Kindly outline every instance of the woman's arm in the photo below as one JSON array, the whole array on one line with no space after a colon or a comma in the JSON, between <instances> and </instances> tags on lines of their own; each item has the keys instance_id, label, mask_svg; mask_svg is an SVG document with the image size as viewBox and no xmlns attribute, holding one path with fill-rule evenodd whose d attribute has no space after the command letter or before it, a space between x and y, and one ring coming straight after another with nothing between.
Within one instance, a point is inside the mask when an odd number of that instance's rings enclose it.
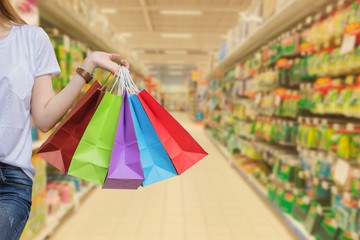
<instances>
[{"instance_id":1,"label":"woman's arm","mask_svg":"<svg viewBox=\"0 0 360 240\"><path fill-rule=\"evenodd\" d=\"M35 78L34 85L32 90L31 109L32 114L35 124L40 131L46 132L53 128L65 114L69 109L85 84L85 80L78 74L74 76L66 87L59 93L56 96L53 91L52 80L50 73L49 75L45 75ZM110 54L102 52L95 52L85 59L81 67L91 73L97 68L102 68L111 72L115 73L119 65L111 60L118 58L119 54ZM124 60L121 62L129 69L129 64Z\"/></svg>"}]
</instances>

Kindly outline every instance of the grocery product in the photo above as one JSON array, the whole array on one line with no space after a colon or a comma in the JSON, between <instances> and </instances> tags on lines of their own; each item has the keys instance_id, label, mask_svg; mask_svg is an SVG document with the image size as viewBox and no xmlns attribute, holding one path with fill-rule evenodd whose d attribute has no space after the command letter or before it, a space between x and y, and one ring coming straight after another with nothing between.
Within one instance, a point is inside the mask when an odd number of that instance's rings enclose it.
<instances>
[{"instance_id":1,"label":"grocery product","mask_svg":"<svg viewBox=\"0 0 360 240\"><path fill-rule=\"evenodd\" d=\"M310 202L307 200L310 198L307 198L304 192L300 192L296 195L295 196L295 200L293 204L292 215L295 219L303 223L305 220L308 213L310 206Z\"/></svg>"}]
</instances>

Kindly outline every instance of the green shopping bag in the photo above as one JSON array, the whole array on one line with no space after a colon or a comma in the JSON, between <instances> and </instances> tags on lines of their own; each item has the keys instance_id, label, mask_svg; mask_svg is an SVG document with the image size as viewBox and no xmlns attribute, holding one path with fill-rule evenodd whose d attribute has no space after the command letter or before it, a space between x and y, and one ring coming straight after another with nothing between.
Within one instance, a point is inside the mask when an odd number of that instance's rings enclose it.
<instances>
[{"instance_id":1,"label":"green shopping bag","mask_svg":"<svg viewBox=\"0 0 360 240\"><path fill-rule=\"evenodd\" d=\"M75 152L67 174L101 185L103 185L109 168L112 151L113 146L122 103L122 96L117 96L107 92L104 96L89 124Z\"/></svg>"}]
</instances>

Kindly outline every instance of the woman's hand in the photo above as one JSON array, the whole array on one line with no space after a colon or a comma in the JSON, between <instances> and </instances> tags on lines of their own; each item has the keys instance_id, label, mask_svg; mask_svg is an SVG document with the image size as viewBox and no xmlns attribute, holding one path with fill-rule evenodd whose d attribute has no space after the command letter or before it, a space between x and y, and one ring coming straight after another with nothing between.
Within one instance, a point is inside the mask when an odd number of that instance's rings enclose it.
<instances>
[{"instance_id":1,"label":"woman's hand","mask_svg":"<svg viewBox=\"0 0 360 240\"><path fill-rule=\"evenodd\" d=\"M65 88L55 96L53 91L51 75L49 74L35 78L34 85L32 90L31 111L36 125L41 131L46 132L50 130L59 121L72 105L85 83L84 79L80 75L76 74ZM119 65L111 60L121 57L117 54L111 54L103 52L93 52L90 56L85 59L81 67L85 70L91 73L97 68L101 68L111 72L115 73L119 67ZM129 65L126 60L122 60L121 63L129 69Z\"/></svg>"},{"instance_id":2,"label":"woman's hand","mask_svg":"<svg viewBox=\"0 0 360 240\"><path fill-rule=\"evenodd\" d=\"M94 51L90 56L85 59L82 65L82 68L91 73L96 69L94 68L101 68L110 72L115 73L119 67L120 66L116 63L111 60L113 60L118 58L121 56L118 54L101 52L97 51ZM129 69L129 63L125 60L121 60L121 63Z\"/></svg>"}]
</instances>

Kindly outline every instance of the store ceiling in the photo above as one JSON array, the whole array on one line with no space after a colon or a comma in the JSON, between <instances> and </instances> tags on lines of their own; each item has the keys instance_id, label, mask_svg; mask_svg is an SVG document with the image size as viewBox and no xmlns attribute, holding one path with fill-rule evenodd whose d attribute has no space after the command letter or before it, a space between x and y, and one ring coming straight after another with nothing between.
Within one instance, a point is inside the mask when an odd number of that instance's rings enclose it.
<instances>
[{"instance_id":1,"label":"store ceiling","mask_svg":"<svg viewBox=\"0 0 360 240\"><path fill-rule=\"evenodd\" d=\"M234 27L238 20L239 12L244 11L250 4L252 0L96 0L110 22L126 41L126 46L134 52L148 67L153 68L153 73L156 77L156 65L162 69L161 75L163 78L169 70L163 68L169 65L186 65L184 72L190 67L206 66L209 59L209 53L220 50L219 49L224 40L224 36L230 28Z\"/></svg>"}]
</instances>

